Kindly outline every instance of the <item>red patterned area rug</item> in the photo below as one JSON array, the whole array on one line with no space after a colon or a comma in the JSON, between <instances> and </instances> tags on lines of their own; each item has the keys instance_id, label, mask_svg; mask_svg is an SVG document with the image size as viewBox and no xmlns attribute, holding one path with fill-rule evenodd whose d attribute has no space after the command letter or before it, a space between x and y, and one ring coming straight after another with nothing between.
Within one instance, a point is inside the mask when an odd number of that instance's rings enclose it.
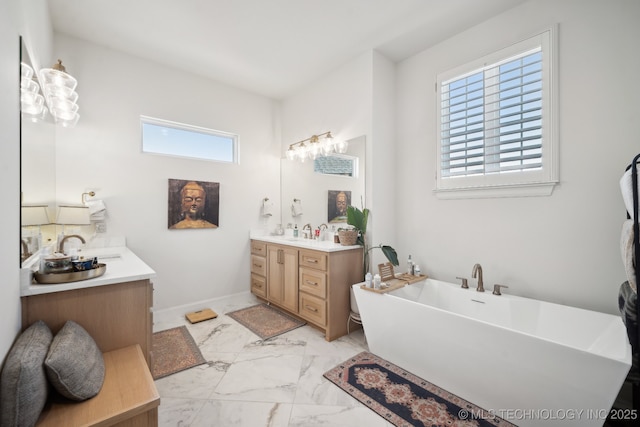
<instances>
[{"instance_id":1,"label":"red patterned area rug","mask_svg":"<svg viewBox=\"0 0 640 427\"><path fill-rule=\"evenodd\" d=\"M307 323L296 319L286 314L281 311L266 304L259 304L250 307L227 313L227 315L250 330L264 340L271 338L300 327Z\"/></svg>"},{"instance_id":2,"label":"red patterned area rug","mask_svg":"<svg viewBox=\"0 0 640 427\"><path fill-rule=\"evenodd\" d=\"M206 361L186 326L182 326L154 333L152 341L153 354L152 363L152 377L156 380L181 371L206 363Z\"/></svg>"},{"instance_id":3,"label":"red patterned area rug","mask_svg":"<svg viewBox=\"0 0 640 427\"><path fill-rule=\"evenodd\" d=\"M501 418L408 372L389 362L368 352L362 352L325 373L325 377L381 416L387 421L398 427L413 426L453 426L457 427L516 426Z\"/></svg>"}]
</instances>

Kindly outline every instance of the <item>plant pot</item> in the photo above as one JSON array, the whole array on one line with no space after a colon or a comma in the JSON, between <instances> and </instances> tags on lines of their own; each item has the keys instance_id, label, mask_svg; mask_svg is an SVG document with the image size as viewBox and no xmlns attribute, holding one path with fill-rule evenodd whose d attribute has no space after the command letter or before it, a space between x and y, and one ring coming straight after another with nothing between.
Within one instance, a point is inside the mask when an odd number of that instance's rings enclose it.
<instances>
[{"instance_id":1,"label":"plant pot","mask_svg":"<svg viewBox=\"0 0 640 427\"><path fill-rule=\"evenodd\" d=\"M358 234L358 230L339 230L338 233L340 244L344 246L348 246L355 245L357 241Z\"/></svg>"}]
</instances>

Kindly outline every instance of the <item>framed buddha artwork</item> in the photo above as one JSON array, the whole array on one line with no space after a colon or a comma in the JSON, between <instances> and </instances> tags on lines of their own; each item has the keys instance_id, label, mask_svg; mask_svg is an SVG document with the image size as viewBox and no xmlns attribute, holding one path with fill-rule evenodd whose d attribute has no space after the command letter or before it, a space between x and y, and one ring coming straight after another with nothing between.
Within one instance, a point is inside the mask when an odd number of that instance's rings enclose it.
<instances>
[{"instance_id":1,"label":"framed buddha artwork","mask_svg":"<svg viewBox=\"0 0 640 427\"><path fill-rule=\"evenodd\" d=\"M168 229L187 229L218 228L219 224L219 195L220 183L201 181L173 179L168 179Z\"/></svg>"},{"instance_id":2,"label":"framed buddha artwork","mask_svg":"<svg viewBox=\"0 0 640 427\"><path fill-rule=\"evenodd\" d=\"M328 223L347 223L347 208L351 203L351 191L329 190L328 193Z\"/></svg>"}]
</instances>

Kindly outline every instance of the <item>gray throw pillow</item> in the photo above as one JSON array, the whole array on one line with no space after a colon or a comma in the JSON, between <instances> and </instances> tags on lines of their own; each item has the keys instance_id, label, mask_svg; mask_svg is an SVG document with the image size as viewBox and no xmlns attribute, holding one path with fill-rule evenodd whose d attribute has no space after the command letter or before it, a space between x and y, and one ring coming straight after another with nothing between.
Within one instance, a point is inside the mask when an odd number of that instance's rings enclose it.
<instances>
[{"instance_id":1,"label":"gray throw pillow","mask_svg":"<svg viewBox=\"0 0 640 427\"><path fill-rule=\"evenodd\" d=\"M93 339L85 329L73 321L67 321L60 331L54 337L45 360L45 367L47 376L52 386L63 396L73 400L80 401L88 399L97 395L103 385L105 369L102 353Z\"/></svg>"},{"instance_id":2,"label":"gray throw pillow","mask_svg":"<svg viewBox=\"0 0 640 427\"><path fill-rule=\"evenodd\" d=\"M0 425L13 427L20 426L34 426L46 402L48 393L48 385L43 363L48 351L53 336L47 324L41 320L35 322L21 333L7 355L0 379Z\"/></svg>"}]
</instances>

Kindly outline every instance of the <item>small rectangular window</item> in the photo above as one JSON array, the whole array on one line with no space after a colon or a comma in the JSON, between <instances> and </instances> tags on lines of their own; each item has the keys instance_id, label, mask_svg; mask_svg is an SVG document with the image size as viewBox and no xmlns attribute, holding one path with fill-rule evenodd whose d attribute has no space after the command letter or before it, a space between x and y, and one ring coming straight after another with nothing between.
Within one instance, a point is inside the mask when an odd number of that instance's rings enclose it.
<instances>
[{"instance_id":1,"label":"small rectangular window","mask_svg":"<svg viewBox=\"0 0 640 427\"><path fill-rule=\"evenodd\" d=\"M237 135L225 132L189 125L153 118L141 116L142 146L142 152L195 159L210 160L231 163L237 163Z\"/></svg>"},{"instance_id":2,"label":"small rectangular window","mask_svg":"<svg viewBox=\"0 0 640 427\"><path fill-rule=\"evenodd\" d=\"M554 137L554 114L552 90L553 86L551 30L438 76L438 162L437 191L441 192L491 190L493 195L497 195L499 189L507 188L506 195L520 195L514 188L521 187L534 196L533 185L542 188L539 194L550 194L557 177L557 142Z\"/></svg>"}]
</instances>

